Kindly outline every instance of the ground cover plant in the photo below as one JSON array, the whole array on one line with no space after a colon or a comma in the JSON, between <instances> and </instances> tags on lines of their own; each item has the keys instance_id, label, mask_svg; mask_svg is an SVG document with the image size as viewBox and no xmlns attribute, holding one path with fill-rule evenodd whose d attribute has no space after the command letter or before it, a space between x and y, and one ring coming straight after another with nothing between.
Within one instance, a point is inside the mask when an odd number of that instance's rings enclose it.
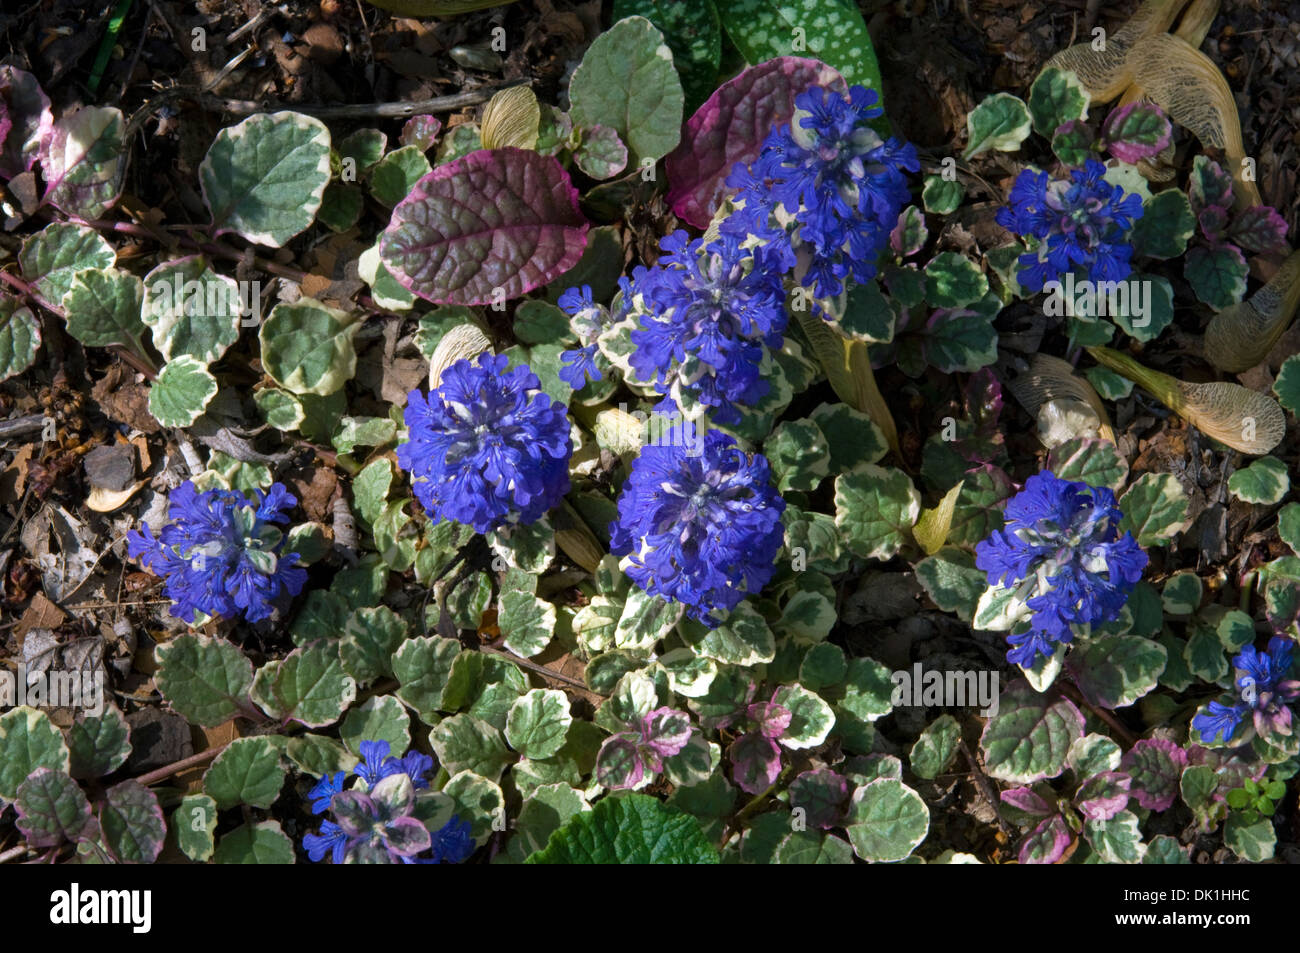
<instances>
[{"instance_id":1,"label":"ground cover plant","mask_svg":"<svg viewBox=\"0 0 1300 953\"><path fill-rule=\"evenodd\" d=\"M1293 23L1249 4L1148 0L1116 14L991 2L964 9L822 0L291 3L44 4L34 18L0 17L0 208L0 863L717 863L1159 864L1291 862L1299 859L1300 509L1291 485L1300 409L1300 253L1292 251L1298 128Z\"/></svg>"}]
</instances>

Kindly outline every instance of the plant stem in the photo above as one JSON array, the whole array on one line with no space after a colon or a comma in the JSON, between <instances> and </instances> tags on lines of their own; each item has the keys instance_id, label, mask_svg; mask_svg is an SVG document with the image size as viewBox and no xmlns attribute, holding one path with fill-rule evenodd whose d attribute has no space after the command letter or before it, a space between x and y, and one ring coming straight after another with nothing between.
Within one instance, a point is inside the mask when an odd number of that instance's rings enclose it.
<instances>
[{"instance_id":1,"label":"plant stem","mask_svg":"<svg viewBox=\"0 0 1300 953\"><path fill-rule=\"evenodd\" d=\"M146 787L150 785L166 779L177 773L202 764L213 759L229 746L227 742L172 763L140 776L135 779L139 784Z\"/></svg>"},{"instance_id":2,"label":"plant stem","mask_svg":"<svg viewBox=\"0 0 1300 953\"><path fill-rule=\"evenodd\" d=\"M1140 385L1176 413L1182 415L1186 405L1182 390L1177 379L1169 375L1147 368L1128 355L1114 349L1098 346L1093 346L1085 348L1093 358L1103 365Z\"/></svg>"},{"instance_id":3,"label":"plant stem","mask_svg":"<svg viewBox=\"0 0 1300 953\"><path fill-rule=\"evenodd\" d=\"M1095 706L1086 700L1075 686L1063 680L1059 682L1063 693L1077 704L1081 704L1103 721L1118 735L1127 747L1131 748L1135 744L1136 739L1129 730L1122 725L1110 712Z\"/></svg>"}]
</instances>

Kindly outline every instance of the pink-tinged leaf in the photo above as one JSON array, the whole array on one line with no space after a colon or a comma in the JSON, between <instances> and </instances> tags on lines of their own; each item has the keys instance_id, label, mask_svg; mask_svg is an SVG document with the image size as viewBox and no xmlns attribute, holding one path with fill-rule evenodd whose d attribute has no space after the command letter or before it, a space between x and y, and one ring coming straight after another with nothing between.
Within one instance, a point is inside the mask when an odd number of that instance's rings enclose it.
<instances>
[{"instance_id":1,"label":"pink-tinged leaf","mask_svg":"<svg viewBox=\"0 0 1300 953\"><path fill-rule=\"evenodd\" d=\"M44 200L68 214L90 219L99 217L116 202L121 190L121 174L123 170L125 124L120 109L85 106L62 118L55 125L41 153L41 171L47 187Z\"/></svg>"},{"instance_id":2,"label":"pink-tinged leaf","mask_svg":"<svg viewBox=\"0 0 1300 953\"><path fill-rule=\"evenodd\" d=\"M1103 126L1102 133L1111 154L1122 161L1133 164L1156 155L1169 146L1172 141L1172 125L1163 112L1155 104L1131 103L1111 111Z\"/></svg>"},{"instance_id":3,"label":"pink-tinged leaf","mask_svg":"<svg viewBox=\"0 0 1300 953\"><path fill-rule=\"evenodd\" d=\"M154 793L134 780L126 780L107 790L103 801L99 802L99 819L105 842L121 863L153 863L162 849L166 831L162 810Z\"/></svg>"},{"instance_id":4,"label":"pink-tinged leaf","mask_svg":"<svg viewBox=\"0 0 1300 953\"><path fill-rule=\"evenodd\" d=\"M1131 777L1122 771L1101 772L1086 780L1076 793L1075 804L1083 815L1089 820L1099 821L1111 819L1126 807L1130 795Z\"/></svg>"},{"instance_id":5,"label":"pink-tinged leaf","mask_svg":"<svg viewBox=\"0 0 1300 953\"><path fill-rule=\"evenodd\" d=\"M758 156L764 139L776 127L791 120L796 96L811 86L820 85L845 93L848 85L837 71L817 60L794 57L779 57L749 68L717 89L684 126L681 144L665 159L670 188L667 198L676 216L699 228L707 227L727 191L725 180L737 162L748 163Z\"/></svg>"},{"instance_id":6,"label":"pink-tinged leaf","mask_svg":"<svg viewBox=\"0 0 1300 953\"><path fill-rule=\"evenodd\" d=\"M9 179L31 169L37 160L43 145L49 138L54 123L49 100L32 74L11 66L0 66L0 96L10 127L8 133L0 138L0 177Z\"/></svg>"},{"instance_id":7,"label":"pink-tinged leaf","mask_svg":"<svg viewBox=\"0 0 1300 953\"><path fill-rule=\"evenodd\" d=\"M1022 811L1032 815L1045 817L1056 813L1056 808L1035 792L1029 786L1020 787L1001 791L999 796L1003 802Z\"/></svg>"},{"instance_id":8,"label":"pink-tinged leaf","mask_svg":"<svg viewBox=\"0 0 1300 953\"><path fill-rule=\"evenodd\" d=\"M1286 239L1288 228L1286 221L1270 206L1254 206L1244 211L1233 219L1228 230L1228 238L1246 250L1261 254L1284 254L1290 251Z\"/></svg>"},{"instance_id":9,"label":"pink-tinged leaf","mask_svg":"<svg viewBox=\"0 0 1300 953\"><path fill-rule=\"evenodd\" d=\"M54 847L66 841L74 841L85 833L93 821L89 802L77 783L65 773L42 767L33 772L18 788L15 804L18 815L16 826L22 832L29 846L37 848Z\"/></svg>"},{"instance_id":10,"label":"pink-tinged leaf","mask_svg":"<svg viewBox=\"0 0 1300 953\"><path fill-rule=\"evenodd\" d=\"M909 205L903 211L890 235L889 242L891 250L900 258L906 258L921 250L929 236L922 212L915 206Z\"/></svg>"},{"instance_id":11,"label":"pink-tinged leaf","mask_svg":"<svg viewBox=\"0 0 1300 953\"><path fill-rule=\"evenodd\" d=\"M1074 838L1064 818L1058 813L1042 822L1027 835L1021 846L1018 859L1021 864L1055 864L1065 858Z\"/></svg>"},{"instance_id":12,"label":"pink-tinged leaf","mask_svg":"<svg viewBox=\"0 0 1300 953\"><path fill-rule=\"evenodd\" d=\"M405 857L412 857L431 846L431 836L429 831L420 821L413 817L399 817L385 824L385 839L389 849L394 854Z\"/></svg>"},{"instance_id":13,"label":"pink-tinged leaf","mask_svg":"<svg viewBox=\"0 0 1300 953\"><path fill-rule=\"evenodd\" d=\"M1203 155L1197 155L1193 162L1193 169L1189 178L1188 195L1193 212L1199 214L1200 210L1209 206L1232 207L1234 198L1232 178L1219 164Z\"/></svg>"},{"instance_id":14,"label":"pink-tinged leaf","mask_svg":"<svg viewBox=\"0 0 1300 953\"><path fill-rule=\"evenodd\" d=\"M1181 774L1188 762L1187 753L1174 742L1160 739L1140 739L1121 759L1121 769L1132 777L1131 793L1141 807L1158 812L1167 810L1178 797Z\"/></svg>"},{"instance_id":15,"label":"pink-tinged leaf","mask_svg":"<svg viewBox=\"0 0 1300 953\"><path fill-rule=\"evenodd\" d=\"M442 122L438 117L431 115L414 116L404 124L400 137L401 146L415 146L423 152L427 152L433 145L442 127Z\"/></svg>"},{"instance_id":16,"label":"pink-tinged leaf","mask_svg":"<svg viewBox=\"0 0 1300 953\"><path fill-rule=\"evenodd\" d=\"M747 717L754 722L758 730L764 737L775 740L783 736L788 729L792 718L792 712L786 707L770 702L751 704L747 710Z\"/></svg>"},{"instance_id":17,"label":"pink-tinged leaf","mask_svg":"<svg viewBox=\"0 0 1300 953\"><path fill-rule=\"evenodd\" d=\"M641 727L641 743L652 750L660 759L676 755L689 743L692 731L689 715L685 712L667 707L663 707L650 712L643 717Z\"/></svg>"},{"instance_id":18,"label":"pink-tinged leaf","mask_svg":"<svg viewBox=\"0 0 1300 953\"><path fill-rule=\"evenodd\" d=\"M5 142L13 124L9 114L9 109L7 104L1 96L0 98L0 154L3 154L4 146Z\"/></svg>"},{"instance_id":19,"label":"pink-tinged leaf","mask_svg":"<svg viewBox=\"0 0 1300 953\"><path fill-rule=\"evenodd\" d=\"M1202 233L1208 241L1216 244L1220 241L1227 226L1229 217L1228 210L1218 206L1209 206L1202 209L1198 216L1198 224Z\"/></svg>"},{"instance_id":20,"label":"pink-tinged leaf","mask_svg":"<svg viewBox=\"0 0 1300 953\"><path fill-rule=\"evenodd\" d=\"M504 148L478 151L441 166L424 176L396 208L379 244L382 262L401 284L416 295L439 304L480 305L515 298L560 276L576 264L585 249L589 224L578 209L578 193L559 161L527 150Z\"/></svg>"},{"instance_id":21,"label":"pink-tinged leaf","mask_svg":"<svg viewBox=\"0 0 1300 953\"><path fill-rule=\"evenodd\" d=\"M623 733L607 737L598 752L595 768L595 779L602 785L611 789L634 789L641 786L647 776L634 733Z\"/></svg>"},{"instance_id":22,"label":"pink-tinged leaf","mask_svg":"<svg viewBox=\"0 0 1300 953\"><path fill-rule=\"evenodd\" d=\"M745 793L758 794L770 787L779 775L781 768L780 746L757 732L749 732L739 738L730 745L727 753L732 765L733 780Z\"/></svg>"},{"instance_id":23,"label":"pink-tinged leaf","mask_svg":"<svg viewBox=\"0 0 1300 953\"><path fill-rule=\"evenodd\" d=\"M807 823L813 827L824 830L838 825L843 819L844 805L850 793L846 779L831 769L825 767L800 773L791 783L789 789L791 807L804 810Z\"/></svg>"}]
</instances>

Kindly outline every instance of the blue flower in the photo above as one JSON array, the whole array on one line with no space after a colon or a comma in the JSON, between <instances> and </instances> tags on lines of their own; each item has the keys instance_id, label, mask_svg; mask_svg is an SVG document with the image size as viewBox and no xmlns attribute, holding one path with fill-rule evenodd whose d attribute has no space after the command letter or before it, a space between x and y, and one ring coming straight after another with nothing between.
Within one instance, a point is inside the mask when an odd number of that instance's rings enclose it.
<instances>
[{"instance_id":1,"label":"blue flower","mask_svg":"<svg viewBox=\"0 0 1300 953\"><path fill-rule=\"evenodd\" d=\"M987 583L1014 589L1032 612L1027 630L1009 634L1008 661L1029 668L1039 655L1050 657L1058 644L1072 642L1074 626L1093 626L1116 619L1149 560L1130 533L1119 534L1118 525L1123 516L1111 490L1060 479L1048 471L1030 477L1023 490L1009 501L1004 510L1005 526L976 546L976 566L987 573Z\"/></svg>"},{"instance_id":2,"label":"blue flower","mask_svg":"<svg viewBox=\"0 0 1300 953\"><path fill-rule=\"evenodd\" d=\"M1130 276L1132 249L1129 233L1134 223L1143 216L1142 198L1104 180L1106 165L1090 158L1083 169L1071 169L1070 180L1050 180L1047 173L1026 168L1019 174L1009 195L1009 207L999 209L995 220L1005 228L1038 241L1038 247L1019 257L1018 281L1027 290L1035 292L1080 265L1092 281L1118 281Z\"/></svg>"},{"instance_id":3,"label":"blue flower","mask_svg":"<svg viewBox=\"0 0 1300 953\"><path fill-rule=\"evenodd\" d=\"M915 147L894 138L884 140L867 122L883 114L874 91L854 85L847 96L817 86L796 96L793 122L771 131L758 158L748 167L737 163L726 182L739 190L734 198L744 206L722 223L723 234L758 237L771 251L783 271L793 270L803 256L808 266L800 281L820 298L841 294L846 276L861 284L875 277L877 259L911 194L903 172L920 170Z\"/></svg>"},{"instance_id":4,"label":"blue flower","mask_svg":"<svg viewBox=\"0 0 1300 953\"><path fill-rule=\"evenodd\" d=\"M304 848L313 862L321 862L327 853L331 854L333 863L342 864L344 860L349 838L340 826L332 821L326 820L322 822L319 834L305 834L303 840Z\"/></svg>"},{"instance_id":5,"label":"blue flower","mask_svg":"<svg viewBox=\"0 0 1300 953\"><path fill-rule=\"evenodd\" d=\"M459 360L445 370L439 387L426 398L418 389L410 392L404 417L409 431L408 440L397 448L398 464L413 475L413 490L434 521L451 518L484 533L510 523L533 524L558 503L569 489L568 461L572 451L569 425L564 406L541 391L539 379L525 366L508 367L507 357L483 354L474 362Z\"/></svg>"},{"instance_id":6,"label":"blue flower","mask_svg":"<svg viewBox=\"0 0 1300 953\"><path fill-rule=\"evenodd\" d=\"M603 375L597 363L598 347L595 343L581 348L562 351L560 355L562 366L559 372L559 377L574 390L581 390L589 380L600 381Z\"/></svg>"},{"instance_id":7,"label":"blue flower","mask_svg":"<svg viewBox=\"0 0 1300 953\"><path fill-rule=\"evenodd\" d=\"M645 591L685 604L687 613L707 625L717 625L714 609L729 612L747 595L759 591L773 575L774 562L783 541L782 513L786 504L770 484L770 468L765 456L742 452L731 437L714 430L706 432L701 446L687 446L683 443L644 447L635 461L618 501L619 518L611 525L611 552L629 557L628 575Z\"/></svg>"},{"instance_id":8,"label":"blue flower","mask_svg":"<svg viewBox=\"0 0 1300 953\"><path fill-rule=\"evenodd\" d=\"M312 799L311 810L313 814L320 814L329 809L333 796L342 791L347 774L344 770L331 775L328 773L324 774L317 783L308 793L308 797Z\"/></svg>"},{"instance_id":9,"label":"blue flower","mask_svg":"<svg viewBox=\"0 0 1300 953\"><path fill-rule=\"evenodd\" d=\"M1247 644L1232 660L1236 676L1234 692L1223 700L1210 701L1204 711L1193 718L1192 726L1210 743L1220 738L1226 743L1233 740L1241 723L1249 717L1254 733L1266 737L1274 735L1289 736L1292 732L1292 713L1288 705L1300 697L1300 680L1287 678L1293 665L1296 645L1290 638L1275 636L1270 640L1267 651L1262 652ZM1251 740L1249 731L1240 736L1239 744Z\"/></svg>"},{"instance_id":10,"label":"blue flower","mask_svg":"<svg viewBox=\"0 0 1300 953\"><path fill-rule=\"evenodd\" d=\"M359 752L361 759L355 769L355 773L368 785L372 787L384 778L400 770L393 763L395 759L390 757L390 743L380 739L379 741L362 741L359 745Z\"/></svg>"},{"instance_id":11,"label":"blue flower","mask_svg":"<svg viewBox=\"0 0 1300 953\"><path fill-rule=\"evenodd\" d=\"M226 618L243 615L248 622L256 622L271 615L273 601L283 592L297 596L307 579L306 571L297 566L299 555L284 552L285 534L273 524L288 522L287 511L298 503L283 485L275 483L269 491L255 490L253 500L238 492L220 489L201 492L188 480L171 492L169 499L169 521L156 539L147 525L128 534L128 553L164 579L167 596L172 600L171 615L191 623L197 613Z\"/></svg>"},{"instance_id":12,"label":"blue flower","mask_svg":"<svg viewBox=\"0 0 1300 953\"><path fill-rule=\"evenodd\" d=\"M610 315L606 308L594 302L592 290L588 285L568 288L559 298L557 304L570 318L570 326L581 342L580 348L562 351L560 356L563 366L559 372L559 377L575 390L580 390L589 381L600 381L603 376L602 365L603 360L596 342L600 334L610 325Z\"/></svg>"},{"instance_id":13,"label":"blue flower","mask_svg":"<svg viewBox=\"0 0 1300 953\"><path fill-rule=\"evenodd\" d=\"M432 851L428 862L458 864L463 862L474 853L475 845L471 832L471 824L454 815L446 824L432 835Z\"/></svg>"},{"instance_id":14,"label":"blue flower","mask_svg":"<svg viewBox=\"0 0 1300 953\"><path fill-rule=\"evenodd\" d=\"M706 245L702 238L691 241L683 230L661 239L662 256L655 268L636 268L631 284L639 326L629 334L635 347L628 360L641 379L652 380L667 397L659 409L669 411L682 394L711 409L716 422L737 424L742 418L736 405L753 406L770 388L759 372L765 347L780 348L786 325L783 287L778 270L769 266L765 250L746 251L737 237L723 237Z\"/></svg>"}]
</instances>

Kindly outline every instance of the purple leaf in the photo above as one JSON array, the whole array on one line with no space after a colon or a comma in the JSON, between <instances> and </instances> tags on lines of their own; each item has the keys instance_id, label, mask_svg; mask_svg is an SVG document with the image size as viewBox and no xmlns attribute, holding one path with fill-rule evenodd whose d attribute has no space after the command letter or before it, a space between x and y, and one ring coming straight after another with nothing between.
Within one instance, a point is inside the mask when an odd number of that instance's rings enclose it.
<instances>
[{"instance_id":1,"label":"purple leaf","mask_svg":"<svg viewBox=\"0 0 1300 953\"><path fill-rule=\"evenodd\" d=\"M1134 164L1141 160L1157 155L1172 143L1172 125L1163 112L1155 104L1131 103L1111 111L1103 126L1102 133L1111 154L1122 161Z\"/></svg>"},{"instance_id":2,"label":"purple leaf","mask_svg":"<svg viewBox=\"0 0 1300 953\"><path fill-rule=\"evenodd\" d=\"M758 732L749 732L730 744L727 754L732 764L733 781L748 794L758 794L770 787L779 775L781 768L780 746Z\"/></svg>"},{"instance_id":3,"label":"purple leaf","mask_svg":"<svg viewBox=\"0 0 1300 953\"><path fill-rule=\"evenodd\" d=\"M1027 786L1000 791L1000 797L1003 802L1024 812L1037 816L1047 816L1057 813L1056 808Z\"/></svg>"},{"instance_id":4,"label":"purple leaf","mask_svg":"<svg viewBox=\"0 0 1300 953\"><path fill-rule=\"evenodd\" d=\"M0 99L4 104L5 115L11 125L7 134L0 138L0 177L10 179L32 168L52 131L53 121L49 100L32 74L8 65L0 67Z\"/></svg>"},{"instance_id":5,"label":"purple leaf","mask_svg":"<svg viewBox=\"0 0 1300 953\"><path fill-rule=\"evenodd\" d=\"M336 821L348 836L359 836L370 831L380 816L379 808L367 793L349 789L333 796L330 807Z\"/></svg>"},{"instance_id":6,"label":"purple leaf","mask_svg":"<svg viewBox=\"0 0 1300 953\"><path fill-rule=\"evenodd\" d=\"M1211 206L1230 208L1233 204L1233 184L1231 176L1227 174L1220 165L1202 154L1194 158L1193 169L1189 179L1188 195L1193 212L1199 215L1201 209Z\"/></svg>"},{"instance_id":7,"label":"purple leaf","mask_svg":"<svg viewBox=\"0 0 1300 953\"><path fill-rule=\"evenodd\" d=\"M439 304L478 305L514 298L555 279L577 263L586 247L588 223L578 209L578 193L558 160L515 148L480 150L439 167L423 177L408 196L398 204L380 242L381 260L397 280L412 293Z\"/></svg>"},{"instance_id":8,"label":"purple leaf","mask_svg":"<svg viewBox=\"0 0 1300 953\"><path fill-rule=\"evenodd\" d=\"M65 841L74 841L84 833L93 822L90 804L78 784L66 774L46 768L38 768L19 786L15 803L18 815L16 826L22 832L30 846L38 848L53 847Z\"/></svg>"},{"instance_id":9,"label":"purple leaf","mask_svg":"<svg viewBox=\"0 0 1300 953\"><path fill-rule=\"evenodd\" d=\"M1131 792L1141 807L1158 812L1166 810L1172 805L1178 796L1181 775L1188 762L1187 754L1182 748L1170 741L1158 739L1140 739L1122 758L1120 767L1132 777Z\"/></svg>"},{"instance_id":10,"label":"purple leaf","mask_svg":"<svg viewBox=\"0 0 1300 953\"><path fill-rule=\"evenodd\" d=\"M660 758L666 758L677 754L689 743L692 731L689 715L685 712L667 707L663 707L650 712L643 717L640 730L642 744L650 749Z\"/></svg>"},{"instance_id":11,"label":"purple leaf","mask_svg":"<svg viewBox=\"0 0 1300 953\"><path fill-rule=\"evenodd\" d=\"M123 167L125 122L121 111L113 107L84 106L74 112L66 114L56 123L41 150L41 172L46 184L46 192L43 200L68 214L89 218L100 217L120 196Z\"/></svg>"},{"instance_id":12,"label":"purple leaf","mask_svg":"<svg viewBox=\"0 0 1300 953\"><path fill-rule=\"evenodd\" d=\"M1058 813L1042 822L1027 835L1021 846L1018 859L1021 864L1056 864L1066 857L1067 851L1073 843L1073 836L1063 817Z\"/></svg>"},{"instance_id":13,"label":"purple leaf","mask_svg":"<svg viewBox=\"0 0 1300 953\"><path fill-rule=\"evenodd\" d=\"M787 708L772 702L750 704L747 710L747 717L754 722L758 730L764 737L775 740L783 736L788 729L792 718L792 712Z\"/></svg>"},{"instance_id":14,"label":"purple leaf","mask_svg":"<svg viewBox=\"0 0 1300 953\"><path fill-rule=\"evenodd\" d=\"M595 767L595 779L602 785L611 789L635 789L641 785L646 775L645 767L637 741L637 735L630 733L621 733L606 738L598 752Z\"/></svg>"},{"instance_id":15,"label":"purple leaf","mask_svg":"<svg viewBox=\"0 0 1300 953\"><path fill-rule=\"evenodd\" d=\"M1131 778L1123 771L1110 771L1100 773L1086 780L1079 789L1074 800L1081 813L1089 820L1100 821L1112 818L1126 807L1130 794Z\"/></svg>"},{"instance_id":16,"label":"purple leaf","mask_svg":"<svg viewBox=\"0 0 1300 953\"><path fill-rule=\"evenodd\" d=\"M725 181L736 162L748 163L757 157L767 135L776 127L791 120L796 96L811 86L820 85L845 93L848 86L838 72L817 60L794 57L780 57L750 67L717 89L684 126L680 145L665 159L670 188L667 199L677 217L699 228L707 228L727 189Z\"/></svg>"},{"instance_id":17,"label":"purple leaf","mask_svg":"<svg viewBox=\"0 0 1300 953\"><path fill-rule=\"evenodd\" d=\"M1198 224L1203 235L1209 241L1216 244L1223 238L1223 233L1227 226L1229 214L1227 209L1217 206L1209 206L1202 209L1198 216Z\"/></svg>"},{"instance_id":18,"label":"purple leaf","mask_svg":"<svg viewBox=\"0 0 1300 953\"><path fill-rule=\"evenodd\" d=\"M1228 230L1228 238L1247 250L1261 254L1286 254L1289 250L1286 239L1288 229L1287 222L1270 206L1254 206L1242 212L1234 218Z\"/></svg>"},{"instance_id":19,"label":"purple leaf","mask_svg":"<svg viewBox=\"0 0 1300 953\"><path fill-rule=\"evenodd\" d=\"M426 827L416 818L403 816L388 822L385 826L385 837L390 852L395 855L408 857L413 856L430 847L432 842L430 834Z\"/></svg>"},{"instance_id":20,"label":"purple leaf","mask_svg":"<svg viewBox=\"0 0 1300 953\"><path fill-rule=\"evenodd\" d=\"M426 153L433 145L442 127L441 120L432 115L414 116L404 124L400 137L401 146L413 145Z\"/></svg>"},{"instance_id":21,"label":"purple leaf","mask_svg":"<svg viewBox=\"0 0 1300 953\"><path fill-rule=\"evenodd\" d=\"M843 818L843 806L849 794L847 780L834 771L825 767L800 773L791 783L789 789L791 807L805 810L805 819L811 826L824 830L836 826Z\"/></svg>"}]
</instances>

